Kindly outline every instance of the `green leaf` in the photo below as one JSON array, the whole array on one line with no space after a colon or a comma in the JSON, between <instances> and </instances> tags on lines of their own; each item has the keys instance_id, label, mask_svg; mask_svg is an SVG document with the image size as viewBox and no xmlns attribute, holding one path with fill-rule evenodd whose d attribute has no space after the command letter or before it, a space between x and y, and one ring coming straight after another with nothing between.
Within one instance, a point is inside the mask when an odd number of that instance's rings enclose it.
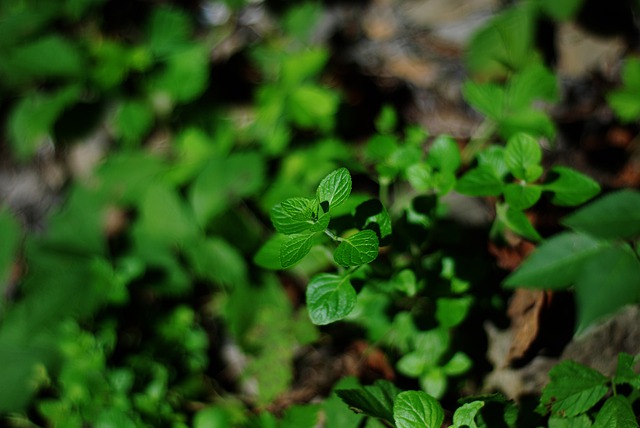
<instances>
[{"instance_id":1,"label":"green leaf","mask_svg":"<svg viewBox=\"0 0 640 428\"><path fill-rule=\"evenodd\" d=\"M638 92L623 88L623 89L610 92L607 97L607 101L618 117L625 122L635 122L640 116L640 101L638 97Z\"/></svg>"},{"instance_id":2,"label":"green leaf","mask_svg":"<svg viewBox=\"0 0 640 428\"><path fill-rule=\"evenodd\" d=\"M265 164L261 155L255 152L233 153L227 157L216 157L210 160L192 184L189 190L189 198L199 224L203 226L243 198L251 196L261 188L264 182L265 172Z\"/></svg>"},{"instance_id":3,"label":"green leaf","mask_svg":"<svg viewBox=\"0 0 640 428\"><path fill-rule=\"evenodd\" d=\"M585 232L599 238L608 239L623 239L632 238L640 235L640 192L633 190L625 189L607 195L600 198L575 212L564 219L561 223L575 230Z\"/></svg>"},{"instance_id":4,"label":"green leaf","mask_svg":"<svg viewBox=\"0 0 640 428\"><path fill-rule=\"evenodd\" d=\"M618 363L615 376L614 381L616 385L623 384L629 384L633 386L638 389L640 389L640 375L635 373L634 368L637 359L633 356L623 352L618 354Z\"/></svg>"},{"instance_id":5,"label":"green leaf","mask_svg":"<svg viewBox=\"0 0 640 428\"><path fill-rule=\"evenodd\" d=\"M21 44L3 60L6 61L5 69L10 71L14 79L21 81L25 79L42 78L76 77L82 74L85 66L83 55L74 42L52 33L34 41Z\"/></svg>"},{"instance_id":6,"label":"green leaf","mask_svg":"<svg viewBox=\"0 0 640 428\"><path fill-rule=\"evenodd\" d=\"M297 40L306 41L313 35L319 19L322 15L322 7L314 2L303 2L290 7L282 18L282 26L289 35Z\"/></svg>"},{"instance_id":7,"label":"green leaf","mask_svg":"<svg viewBox=\"0 0 640 428\"><path fill-rule=\"evenodd\" d=\"M310 251L314 241L315 234L296 234L288 235L286 240L281 247L280 252L280 261L283 269L290 268L304 258Z\"/></svg>"},{"instance_id":8,"label":"green leaf","mask_svg":"<svg viewBox=\"0 0 640 428\"><path fill-rule=\"evenodd\" d=\"M531 185L516 183L510 183L505 186L504 193L505 200L509 205L511 207L517 210L522 210L532 207L539 199L542 192L542 187L537 185Z\"/></svg>"},{"instance_id":9,"label":"green leaf","mask_svg":"<svg viewBox=\"0 0 640 428\"><path fill-rule=\"evenodd\" d=\"M578 11L584 0L565 0L561 1L553 0L538 0L539 5L545 13L549 15L555 20L560 21L567 20L573 17Z\"/></svg>"},{"instance_id":10,"label":"green leaf","mask_svg":"<svg viewBox=\"0 0 640 428\"><path fill-rule=\"evenodd\" d=\"M231 287L238 286L247 283L247 266L243 256L238 249L219 237L210 237L199 241L194 245L186 246L185 251L191 263L194 270L199 277L211 280L215 283L225 285Z\"/></svg>"},{"instance_id":11,"label":"green leaf","mask_svg":"<svg viewBox=\"0 0 640 428\"><path fill-rule=\"evenodd\" d=\"M554 123L547 113L534 107L530 107L510 112L503 117L498 124L498 130L500 135L504 138L508 139L515 135L523 132L537 137L546 137L553 140L556 134L556 129Z\"/></svg>"},{"instance_id":12,"label":"green leaf","mask_svg":"<svg viewBox=\"0 0 640 428\"><path fill-rule=\"evenodd\" d=\"M591 428L592 424L591 419L587 415L583 414L578 416L574 417L567 418L554 415L549 418L548 424L548 428Z\"/></svg>"},{"instance_id":13,"label":"green leaf","mask_svg":"<svg viewBox=\"0 0 640 428\"><path fill-rule=\"evenodd\" d=\"M489 169L497 177L501 180L507 175L509 171L504 160L505 147L494 145L490 145L479 153L477 157L478 163L480 167Z\"/></svg>"},{"instance_id":14,"label":"green leaf","mask_svg":"<svg viewBox=\"0 0 640 428\"><path fill-rule=\"evenodd\" d=\"M498 208L498 215L510 229L525 238L534 241L538 241L542 239L525 214L521 211L508 206L505 211L504 207Z\"/></svg>"},{"instance_id":15,"label":"green leaf","mask_svg":"<svg viewBox=\"0 0 640 428\"><path fill-rule=\"evenodd\" d=\"M344 238L334 252L334 259L338 265L347 267L360 265L369 263L376 259L378 255L378 239L376 234L373 230L365 229L347 238Z\"/></svg>"},{"instance_id":16,"label":"green leaf","mask_svg":"<svg viewBox=\"0 0 640 428\"><path fill-rule=\"evenodd\" d=\"M406 376L413 377L418 377L424 373L429 366L425 360L420 352L413 351L404 355L397 361L396 366L397 370L402 374Z\"/></svg>"},{"instance_id":17,"label":"green leaf","mask_svg":"<svg viewBox=\"0 0 640 428\"><path fill-rule=\"evenodd\" d=\"M350 282L349 276L341 276L327 273L314 276L308 285L306 293L306 300L310 318L313 323L317 325L325 325L339 320L345 317L352 311L355 306L356 300L356 292Z\"/></svg>"},{"instance_id":18,"label":"green leaf","mask_svg":"<svg viewBox=\"0 0 640 428\"><path fill-rule=\"evenodd\" d=\"M463 194L471 196L497 196L501 194L504 186L501 177L498 176L493 169L487 166L478 166L468 172L457 181L456 190Z\"/></svg>"},{"instance_id":19,"label":"green leaf","mask_svg":"<svg viewBox=\"0 0 640 428\"><path fill-rule=\"evenodd\" d=\"M8 210L0 208L0 236L2 236L2 245L0 245L0 295L5 295L5 286L10 283L10 274L12 270L13 264L16 260L18 255L16 253L20 244L22 232L20 225L16 219L10 214Z\"/></svg>"},{"instance_id":20,"label":"green leaf","mask_svg":"<svg viewBox=\"0 0 640 428\"><path fill-rule=\"evenodd\" d=\"M209 76L209 63L208 50L202 45L191 43L174 52L167 58L163 68L149 77L147 85L153 97L161 101L155 105L160 113L166 113L172 109L174 103L183 103L191 101L198 97L207 87Z\"/></svg>"},{"instance_id":21,"label":"green leaf","mask_svg":"<svg viewBox=\"0 0 640 428\"><path fill-rule=\"evenodd\" d=\"M419 379L419 383L422 389L432 396L439 399L443 396L446 391L448 383L447 377L442 368L438 367L429 367L423 375Z\"/></svg>"},{"instance_id":22,"label":"green leaf","mask_svg":"<svg viewBox=\"0 0 640 428\"><path fill-rule=\"evenodd\" d=\"M417 427L434 428L440 428L444 418L444 412L438 401L424 392L420 391L406 391L401 393L396 397L393 409L394 420L397 428L413 428Z\"/></svg>"},{"instance_id":23,"label":"green leaf","mask_svg":"<svg viewBox=\"0 0 640 428\"><path fill-rule=\"evenodd\" d=\"M558 176L552 182L543 184L543 190L548 191L552 191L554 195L551 201L556 205L563 206L574 206L579 205L589 200L600 192L600 188L599 184L587 176L580 173L572 169L560 166L556 166L549 171Z\"/></svg>"},{"instance_id":24,"label":"green leaf","mask_svg":"<svg viewBox=\"0 0 640 428\"><path fill-rule=\"evenodd\" d=\"M639 427L635 414L629 401L626 397L619 395L609 397L596 416L593 428L635 428Z\"/></svg>"},{"instance_id":25,"label":"green leaf","mask_svg":"<svg viewBox=\"0 0 640 428\"><path fill-rule=\"evenodd\" d=\"M436 366L439 364L440 360L447 351L450 344L450 339L448 331L444 328L436 328L418 333L414 337L414 345L416 349L416 352L420 353L422 361L424 362L425 366Z\"/></svg>"},{"instance_id":26,"label":"green leaf","mask_svg":"<svg viewBox=\"0 0 640 428\"><path fill-rule=\"evenodd\" d=\"M409 269L403 269L394 276L391 282L394 289L410 297L414 297L418 290L416 276L413 270Z\"/></svg>"},{"instance_id":27,"label":"green leaf","mask_svg":"<svg viewBox=\"0 0 640 428\"><path fill-rule=\"evenodd\" d=\"M426 161L432 167L444 172L455 173L461 164L461 157L459 147L453 138L448 135L439 135L434 141L429 149Z\"/></svg>"},{"instance_id":28,"label":"green leaf","mask_svg":"<svg viewBox=\"0 0 640 428\"><path fill-rule=\"evenodd\" d=\"M327 211L345 202L351 193L352 183L349 171L345 168L341 168L332 172L321 181L317 189L317 198L321 205L327 203L329 208L324 210Z\"/></svg>"},{"instance_id":29,"label":"green leaf","mask_svg":"<svg viewBox=\"0 0 640 428\"><path fill-rule=\"evenodd\" d=\"M538 143L534 138L526 134L519 133L510 138L506 146L505 155L505 162L511 173L517 178L527 182L531 182L539 178L543 171L540 166L540 162L542 157L542 152Z\"/></svg>"},{"instance_id":30,"label":"green leaf","mask_svg":"<svg viewBox=\"0 0 640 428\"><path fill-rule=\"evenodd\" d=\"M358 413L364 413L369 416L381 419L391 424L394 424L394 402L401 391L389 381L379 380L370 386L365 386L359 389L342 389L336 390L336 394L351 408Z\"/></svg>"},{"instance_id":31,"label":"green leaf","mask_svg":"<svg viewBox=\"0 0 640 428\"><path fill-rule=\"evenodd\" d=\"M263 268L273 270L277 270L282 269L280 258L281 247L287 239L287 235L277 233L274 235L264 243L256 253L253 259L254 263Z\"/></svg>"},{"instance_id":32,"label":"green leaf","mask_svg":"<svg viewBox=\"0 0 640 428\"><path fill-rule=\"evenodd\" d=\"M442 327L449 328L454 327L462 322L466 317L469 309L473 301L472 297L450 298L442 297L437 299L435 316Z\"/></svg>"},{"instance_id":33,"label":"green leaf","mask_svg":"<svg viewBox=\"0 0 640 428\"><path fill-rule=\"evenodd\" d=\"M278 428L315 428L318 424L320 406L312 404L308 404L306 405L295 405L290 407L286 410Z\"/></svg>"},{"instance_id":34,"label":"green leaf","mask_svg":"<svg viewBox=\"0 0 640 428\"><path fill-rule=\"evenodd\" d=\"M392 134L394 131L397 124L397 115L394 108L389 105L384 105L382 108L375 121L375 126L378 132L382 134Z\"/></svg>"},{"instance_id":35,"label":"green leaf","mask_svg":"<svg viewBox=\"0 0 640 428\"><path fill-rule=\"evenodd\" d=\"M473 363L471 359L464 353L459 351L455 353L452 357L442 368L444 372L447 376L458 376L465 373L472 367Z\"/></svg>"},{"instance_id":36,"label":"green leaf","mask_svg":"<svg viewBox=\"0 0 640 428\"><path fill-rule=\"evenodd\" d=\"M20 160L24 160L32 156L51 134L53 130L53 125L65 108L77 101L81 94L80 86L69 86L50 94L40 92L25 96L16 103L9 115L7 126L8 135L14 152Z\"/></svg>"},{"instance_id":37,"label":"green leaf","mask_svg":"<svg viewBox=\"0 0 640 428\"><path fill-rule=\"evenodd\" d=\"M324 67L329 57L328 52L326 48L316 47L297 52L295 55L289 55L284 58L281 63L281 82L288 88L293 88L306 80L314 77L320 73Z\"/></svg>"},{"instance_id":38,"label":"green leaf","mask_svg":"<svg viewBox=\"0 0 640 428\"><path fill-rule=\"evenodd\" d=\"M358 228L361 229L369 229L375 232L381 244L390 237L392 230L392 226L390 217L387 211L378 199L370 199L356 206L354 215L354 219Z\"/></svg>"},{"instance_id":39,"label":"green leaf","mask_svg":"<svg viewBox=\"0 0 640 428\"><path fill-rule=\"evenodd\" d=\"M586 265L602 250L604 243L584 234L565 232L551 238L538 247L520 266L515 272L508 276L504 283L505 287L527 287L545 289L564 289L575 282Z\"/></svg>"},{"instance_id":40,"label":"green leaf","mask_svg":"<svg viewBox=\"0 0 640 428\"><path fill-rule=\"evenodd\" d=\"M324 410L325 419L325 427L358 427L365 415L355 413L349 409L336 393L337 390L346 389L354 389L359 387L357 379L351 376L341 378L334 387L333 392L327 399L322 402L322 406Z\"/></svg>"},{"instance_id":41,"label":"green leaf","mask_svg":"<svg viewBox=\"0 0 640 428\"><path fill-rule=\"evenodd\" d=\"M142 139L149 130L153 123L154 117L151 107L142 101L130 100L122 103L119 107L115 117L115 132L125 143L128 147L138 147L142 144Z\"/></svg>"},{"instance_id":42,"label":"green leaf","mask_svg":"<svg viewBox=\"0 0 640 428\"><path fill-rule=\"evenodd\" d=\"M193 428L212 428L225 427L230 425L230 416L223 408L211 406L210 407L206 407L196 412L193 419Z\"/></svg>"},{"instance_id":43,"label":"green leaf","mask_svg":"<svg viewBox=\"0 0 640 428\"><path fill-rule=\"evenodd\" d=\"M462 88L462 93L466 101L477 110L493 120L499 120L503 114L505 98L505 90L499 85L491 83L476 83L472 81L466 81Z\"/></svg>"},{"instance_id":44,"label":"green leaf","mask_svg":"<svg viewBox=\"0 0 640 428\"><path fill-rule=\"evenodd\" d=\"M336 114L340 100L338 93L336 91L326 88L309 84L304 84L295 88L288 99L287 111L293 122L297 125L303 128L318 128L322 130L327 131L333 127Z\"/></svg>"},{"instance_id":45,"label":"green leaf","mask_svg":"<svg viewBox=\"0 0 640 428\"><path fill-rule=\"evenodd\" d=\"M588 263L584 264L576 280L576 298L578 305L577 321L578 325L578 331L582 331L587 327L602 317L613 313L626 305L640 302L640 262L634 252L628 245L605 248L599 252L596 257L591 257Z\"/></svg>"},{"instance_id":46,"label":"green leaf","mask_svg":"<svg viewBox=\"0 0 640 428\"><path fill-rule=\"evenodd\" d=\"M467 403L458 408L455 412L453 416L453 423L452 428L461 428L465 427L472 428L478 428L475 419L476 415L485 404L485 401L472 401L474 402Z\"/></svg>"},{"instance_id":47,"label":"green leaf","mask_svg":"<svg viewBox=\"0 0 640 428\"><path fill-rule=\"evenodd\" d=\"M431 167L426 163L416 163L407 168L406 173L406 177L408 181L413 188L418 191L426 191L432 189L434 186L434 175Z\"/></svg>"},{"instance_id":48,"label":"green leaf","mask_svg":"<svg viewBox=\"0 0 640 428\"><path fill-rule=\"evenodd\" d=\"M507 88L506 97L507 109L514 111L530 108L533 102L539 100L543 100L551 102L557 101L558 97L558 86L555 75L541 63L534 63L521 70L509 79Z\"/></svg>"},{"instance_id":49,"label":"green leaf","mask_svg":"<svg viewBox=\"0 0 640 428\"><path fill-rule=\"evenodd\" d=\"M548 412L565 417L572 417L586 412L605 396L608 390L607 384L608 378L595 370L570 360L565 360L554 367L549 373L550 382L543 391L540 406Z\"/></svg>"},{"instance_id":50,"label":"green leaf","mask_svg":"<svg viewBox=\"0 0 640 428\"><path fill-rule=\"evenodd\" d=\"M162 5L154 9L147 26L147 32L149 39L149 44L152 51L155 55L161 58L177 51L184 47L189 41L192 31L192 25L188 15L177 8Z\"/></svg>"}]
</instances>

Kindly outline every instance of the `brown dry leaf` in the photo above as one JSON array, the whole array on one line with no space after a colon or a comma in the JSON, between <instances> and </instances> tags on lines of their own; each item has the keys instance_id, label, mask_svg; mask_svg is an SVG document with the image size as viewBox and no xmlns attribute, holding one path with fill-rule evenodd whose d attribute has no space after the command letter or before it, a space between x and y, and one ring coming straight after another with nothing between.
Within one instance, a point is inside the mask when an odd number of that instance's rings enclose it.
<instances>
[{"instance_id":1,"label":"brown dry leaf","mask_svg":"<svg viewBox=\"0 0 640 428\"><path fill-rule=\"evenodd\" d=\"M552 296L551 291L523 289L517 289L509 305L507 313L511 321L511 328L512 336L511 345L507 356L506 363L510 364L524 357L527 353L539 335L541 313L549 306Z\"/></svg>"},{"instance_id":2,"label":"brown dry leaf","mask_svg":"<svg viewBox=\"0 0 640 428\"><path fill-rule=\"evenodd\" d=\"M372 374L376 374L375 378L381 376L389 381L395 379L395 373L384 352L362 340L357 340L351 344L347 354L355 358L357 365L351 367L352 374L361 377Z\"/></svg>"},{"instance_id":3,"label":"brown dry leaf","mask_svg":"<svg viewBox=\"0 0 640 428\"><path fill-rule=\"evenodd\" d=\"M529 254L536 248L534 244L521 238L514 246L498 247L494 242L489 242L489 251L496 259L496 263L500 268L511 271L516 269Z\"/></svg>"}]
</instances>

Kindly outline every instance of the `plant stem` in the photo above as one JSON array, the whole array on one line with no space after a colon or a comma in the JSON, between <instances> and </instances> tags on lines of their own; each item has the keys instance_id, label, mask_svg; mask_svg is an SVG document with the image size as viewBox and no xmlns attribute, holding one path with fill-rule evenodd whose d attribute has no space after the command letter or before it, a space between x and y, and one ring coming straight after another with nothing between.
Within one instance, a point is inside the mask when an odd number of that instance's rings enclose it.
<instances>
[{"instance_id":1,"label":"plant stem","mask_svg":"<svg viewBox=\"0 0 640 428\"><path fill-rule=\"evenodd\" d=\"M344 239L336 235L328 229L325 229L324 231L326 235L327 235L333 240L337 242L340 242Z\"/></svg>"},{"instance_id":2,"label":"plant stem","mask_svg":"<svg viewBox=\"0 0 640 428\"><path fill-rule=\"evenodd\" d=\"M390 180L385 177L381 177L379 181L379 197L380 201L384 207L388 207L389 205L389 190Z\"/></svg>"}]
</instances>

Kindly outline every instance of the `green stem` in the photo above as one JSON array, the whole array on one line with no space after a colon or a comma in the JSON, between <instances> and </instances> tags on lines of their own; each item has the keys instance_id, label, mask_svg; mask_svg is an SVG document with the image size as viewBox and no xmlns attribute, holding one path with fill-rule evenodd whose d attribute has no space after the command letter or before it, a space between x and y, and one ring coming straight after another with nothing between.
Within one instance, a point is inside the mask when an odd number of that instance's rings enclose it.
<instances>
[{"instance_id":1,"label":"green stem","mask_svg":"<svg viewBox=\"0 0 640 428\"><path fill-rule=\"evenodd\" d=\"M467 166L484 147L489 139L496 129L496 124L493 120L485 119L476 130L471 137L470 141L463 150L461 155L463 164Z\"/></svg>"},{"instance_id":2,"label":"green stem","mask_svg":"<svg viewBox=\"0 0 640 428\"><path fill-rule=\"evenodd\" d=\"M328 229L325 229L324 232L327 235L333 240L337 242L340 242L344 240L344 239L336 235Z\"/></svg>"},{"instance_id":3,"label":"green stem","mask_svg":"<svg viewBox=\"0 0 640 428\"><path fill-rule=\"evenodd\" d=\"M388 207L389 205L389 191L390 181L389 179L385 177L381 177L379 180L379 197L380 201L384 207Z\"/></svg>"}]
</instances>

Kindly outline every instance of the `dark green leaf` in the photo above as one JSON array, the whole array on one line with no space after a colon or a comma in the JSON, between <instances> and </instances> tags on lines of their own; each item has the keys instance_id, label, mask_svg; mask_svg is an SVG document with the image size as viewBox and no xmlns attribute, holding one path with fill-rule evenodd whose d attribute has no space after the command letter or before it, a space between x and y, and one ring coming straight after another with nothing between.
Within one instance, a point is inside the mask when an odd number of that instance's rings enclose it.
<instances>
[{"instance_id":1,"label":"dark green leaf","mask_svg":"<svg viewBox=\"0 0 640 428\"><path fill-rule=\"evenodd\" d=\"M83 55L74 42L58 35L51 34L18 46L9 56L4 58L7 63L7 68L13 75L14 79L65 77L79 76L83 72L84 66Z\"/></svg>"},{"instance_id":2,"label":"dark green leaf","mask_svg":"<svg viewBox=\"0 0 640 428\"><path fill-rule=\"evenodd\" d=\"M0 208L0 236L2 236L2 245L0 245L0 294L5 296L5 285L10 283L10 274L12 271L13 265L17 258L17 252L20 242L22 233L20 225L8 211Z\"/></svg>"},{"instance_id":3,"label":"dark green leaf","mask_svg":"<svg viewBox=\"0 0 640 428\"><path fill-rule=\"evenodd\" d=\"M286 410L278 428L315 428L318 424L320 407L317 405L308 404L304 405L295 405L290 407Z\"/></svg>"},{"instance_id":4,"label":"dark green leaf","mask_svg":"<svg viewBox=\"0 0 640 428\"><path fill-rule=\"evenodd\" d=\"M617 395L609 398L604 404L596 416L593 428L638 428L638 422L633 409L627 398L621 395Z\"/></svg>"},{"instance_id":5,"label":"dark green leaf","mask_svg":"<svg viewBox=\"0 0 640 428\"><path fill-rule=\"evenodd\" d=\"M212 237L198 241L195 245L186 246L185 250L197 275L202 278L208 279L216 283L232 287L247 283L247 267L244 259L238 249L219 237Z\"/></svg>"},{"instance_id":6,"label":"dark green leaf","mask_svg":"<svg viewBox=\"0 0 640 428\"><path fill-rule=\"evenodd\" d=\"M505 162L511 173L517 178L527 182L531 182L539 178L542 173L542 169L540 163L542 156L542 152L538 143L534 138L526 134L519 134L514 135L510 138L506 146L505 155Z\"/></svg>"},{"instance_id":7,"label":"dark green leaf","mask_svg":"<svg viewBox=\"0 0 640 428\"><path fill-rule=\"evenodd\" d=\"M634 367L637 361L633 356L623 352L618 355L618 363L614 380L615 384L630 384L636 388L640 389L640 375L634 372Z\"/></svg>"},{"instance_id":8,"label":"dark green leaf","mask_svg":"<svg viewBox=\"0 0 640 428\"><path fill-rule=\"evenodd\" d=\"M384 239L385 240L390 237L392 230L392 226L390 217L385 208L378 199L370 199L356 206L354 217L356 224L359 229L369 229L375 232L382 244Z\"/></svg>"},{"instance_id":9,"label":"dark green leaf","mask_svg":"<svg viewBox=\"0 0 640 428\"><path fill-rule=\"evenodd\" d=\"M471 196L496 196L500 195L503 189L503 183L501 177L497 176L494 170L487 166L480 166L471 170L461 177L456 184L456 190L463 194Z\"/></svg>"},{"instance_id":10,"label":"dark green leaf","mask_svg":"<svg viewBox=\"0 0 640 428\"><path fill-rule=\"evenodd\" d=\"M209 77L209 63L208 50L203 46L191 43L171 54L167 59L164 67L155 74L149 77L148 87L152 94L162 99L163 104L155 106L163 113L170 112L175 103L182 103L192 101L206 89Z\"/></svg>"},{"instance_id":11,"label":"dark green leaf","mask_svg":"<svg viewBox=\"0 0 640 428\"><path fill-rule=\"evenodd\" d=\"M280 252L280 260L282 268L286 269L291 267L304 258L310 251L314 241L315 236L312 232L311 234L294 234L288 235L286 240L281 247Z\"/></svg>"},{"instance_id":12,"label":"dark green leaf","mask_svg":"<svg viewBox=\"0 0 640 428\"><path fill-rule=\"evenodd\" d=\"M347 267L360 265L369 263L376 259L378 252L378 239L376 234L373 230L367 229L359 232L347 238L343 239L334 252L334 259L338 265Z\"/></svg>"},{"instance_id":13,"label":"dark green leaf","mask_svg":"<svg viewBox=\"0 0 640 428\"><path fill-rule=\"evenodd\" d=\"M351 192L352 184L350 173L346 168L340 168L327 175L320 183L317 189L317 198L321 205L327 202L329 210L338 205L343 204L349 196Z\"/></svg>"},{"instance_id":14,"label":"dark green leaf","mask_svg":"<svg viewBox=\"0 0 640 428\"><path fill-rule=\"evenodd\" d=\"M548 412L566 417L571 417L584 413L593 407L598 401L604 397L608 390L607 385L608 379L598 371L569 360L565 360L560 363L549 372L550 382L543 391L541 399L541 405Z\"/></svg>"},{"instance_id":15,"label":"dark green leaf","mask_svg":"<svg viewBox=\"0 0 640 428\"><path fill-rule=\"evenodd\" d=\"M624 88L611 92L607 97L607 101L618 117L625 122L635 122L640 116L640 100L638 97L638 92L632 91Z\"/></svg>"},{"instance_id":16,"label":"dark green leaf","mask_svg":"<svg viewBox=\"0 0 640 428\"><path fill-rule=\"evenodd\" d=\"M315 325L325 325L342 319L348 315L354 308L356 301L356 292L350 282L349 276L342 276L331 274L318 274L312 278L307 288L306 295L307 306L311 320Z\"/></svg>"},{"instance_id":17,"label":"dark green leaf","mask_svg":"<svg viewBox=\"0 0 640 428\"><path fill-rule=\"evenodd\" d=\"M504 194L505 200L509 206L517 210L524 210L534 205L540 198L542 191L542 186L516 183L509 183L504 188Z\"/></svg>"},{"instance_id":18,"label":"dark green leaf","mask_svg":"<svg viewBox=\"0 0 640 428\"><path fill-rule=\"evenodd\" d=\"M364 387L357 389L348 389L336 390L336 394L348 405L355 411L359 413L364 413L369 416L381 419L391 424L394 424L394 402L396 398L402 391L388 381L378 380L373 385Z\"/></svg>"},{"instance_id":19,"label":"dark green leaf","mask_svg":"<svg viewBox=\"0 0 640 428\"><path fill-rule=\"evenodd\" d=\"M147 29L150 47L153 53L161 58L183 48L189 41L192 31L192 25L188 16L183 12L176 8L163 5L153 10Z\"/></svg>"},{"instance_id":20,"label":"dark green leaf","mask_svg":"<svg viewBox=\"0 0 640 428\"><path fill-rule=\"evenodd\" d=\"M546 137L550 139L554 138L556 134L556 129L554 123L545 111L533 107L529 107L506 114L498 124L498 131L503 138L509 138L520 133L524 132L533 136L540 137Z\"/></svg>"},{"instance_id":21,"label":"dark green leaf","mask_svg":"<svg viewBox=\"0 0 640 428\"><path fill-rule=\"evenodd\" d=\"M606 248L599 252L596 257L590 258L588 263L584 264L576 280L576 297L578 305L578 331L581 331L602 317L611 314L626 305L640 302L640 262L630 247L626 245Z\"/></svg>"},{"instance_id":22,"label":"dark green leaf","mask_svg":"<svg viewBox=\"0 0 640 428\"><path fill-rule=\"evenodd\" d=\"M131 100L122 103L119 107L115 117L115 132L124 141L127 146L134 147L140 146L143 138L149 130L153 123L154 117L151 106L141 101Z\"/></svg>"},{"instance_id":23,"label":"dark green leaf","mask_svg":"<svg viewBox=\"0 0 640 428\"><path fill-rule=\"evenodd\" d=\"M364 417L364 415L355 413L348 408L335 392L335 391L343 389L354 389L359 387L357 379L353 377L342 377L334 387L334 391L322 404L326 418L325 425L327 427L344 427L346 428L357 427Z\"/></svg>"},{"instance_id":24,"label":"dark green leaf","mask_svg":"<svg viewBox=\"0 0 640 428\"><path fill-rule=\"evenodd\" d=\"M533 241L538 241L542 239L525 214L521 211L508 206L505 213L502 209L498 209L499 215L507 226L513 231L523 237Z\"/></svg>"},{"instance_id":25,"label":"dark green leaf","mask_svg":"<svg viewBox=\"0 0 640 428\"><path fill-rule=\"evenodd\" d=\"M590 418L587 415L583 414L578 416L569 418L557 416L550 416L548 423L548 428L592 428L592 423Z\"/></svg>"},{"instance_id":26,"label":"dark green leaf","mask_svg":"<svg viewBox=\"0 0 640 428\"><path fill-rule=\"evenodd\" d=\"M472 401L474 402L467 403L458 408L455 412L453 416L453 428L461 428L465 427L472 428L478 428L475 419L476 415L485 404L485 401Z\"/></svg>"},{"instance_id":27,"label":"dark green leaf","mask_svg":"<svg viewBox=\"0 0 640 428\"><path fill-rule=\"evenodd\" d=\"M428 152L427 159L427 163L434 168L444 172L455 173L461 164L461 157L459 147L453 138L448 135L439 135L433 142Z\"/></svg>"},{"instance_id":28,"label":"dark green leaf","mask_svg":"<svg viewBox=\"0 0 640 428\"><path fill-rule=\"evenodd\" d=\"M566 206L574 206L582 204L596 195L600 192L600 187L597 182L586 176L576 171L566 167L556 166L549 171L556 174L557 178L551 182L544 184L543 189L547 191L552 191L554 194L552 201L555 205Z\"/></svg>"},{"instance_id":29,"label":"dark green leaf","mask_svg":"<svg viewBox=\"0 0 640 428\"><path fill-rule=\"evenodd\" d=\"M640 192L633 190L625 189L602 197L584 207L567 217L562 221L564 225L576 230L588 233L596 237L606 239L622 239L631 238L640 235Z\"/></svg>"},{"instance_id":30,"label":"dark green leaf","mask_svg":"<svg viewBox=\"0 0 640 428\"><path fill-rule=\"evenodd\" d=\"M418 427L433 428L440 428L444 418L444 412L439 402L434 398L422 391L406 391L401 393L396 397L393 409L393 413L397 428L414 428Z\"/></svg>"},{"instance_id":31,"label":"dark green leaf","mask_svg":"<svg viewBox=\"0 0 640 428\"><path fill-rule=\"evenodd\" d=\"M508 287L523 287L559 289L566 288L577 280L585 265L589 263L603 248L603 243L587 235L568 232L564 232L546 241L535 250L524 262L520 267L505 280L504 285Z\"/></svg>"}]
</instances>

